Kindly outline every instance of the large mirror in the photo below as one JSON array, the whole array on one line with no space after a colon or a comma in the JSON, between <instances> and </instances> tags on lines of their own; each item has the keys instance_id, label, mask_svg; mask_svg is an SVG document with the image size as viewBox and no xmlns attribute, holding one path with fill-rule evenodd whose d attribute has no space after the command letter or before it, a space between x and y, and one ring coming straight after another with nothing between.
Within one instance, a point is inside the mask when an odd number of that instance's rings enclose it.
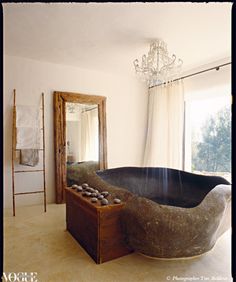
<instances>
[{"instance_id":1,"label":"large mirror","mask_svg":"<svg viewBox=\"0 0 236 282\"><path fill-rule=\"evenodd\" d=\"M71 185L73 182L73 178L76 174L77 179L80 171L85 168L94 170L107 168L106 147L106 123L105 106L106 98L101 96L97 96L74 93L62 92L55 91L54 94L54 121L55 155L55 167L56 203L63 203L65 200L65 193L64 188Z\"/></svg>"}]
</instances>

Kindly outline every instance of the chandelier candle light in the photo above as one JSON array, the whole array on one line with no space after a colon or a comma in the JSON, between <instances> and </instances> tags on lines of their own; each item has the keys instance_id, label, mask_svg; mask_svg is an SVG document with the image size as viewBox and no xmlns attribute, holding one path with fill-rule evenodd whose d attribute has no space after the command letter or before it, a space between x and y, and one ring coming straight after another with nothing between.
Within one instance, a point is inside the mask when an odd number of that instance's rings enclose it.
<instances>
[{"instance_id":1,"label":"chandelier candle light","mask_svg":"<svg viewBox=\"0 0 236 282\"><path fill-rule=\"evenodd\" d=\"M150 49L147 56L143 54L141 65L139 65L138 59L134 60L134 64L135 70L137 75L139 75L141 79L147 83L148 87L159 85L167 82L173 80L176 76L181 71L181 67L183 62L180 58L176 63L176 55L173 54L172 57L169 57L167 49L167 44L162 40L158 39L150 44Z\"/></svg>"}]
</instances>

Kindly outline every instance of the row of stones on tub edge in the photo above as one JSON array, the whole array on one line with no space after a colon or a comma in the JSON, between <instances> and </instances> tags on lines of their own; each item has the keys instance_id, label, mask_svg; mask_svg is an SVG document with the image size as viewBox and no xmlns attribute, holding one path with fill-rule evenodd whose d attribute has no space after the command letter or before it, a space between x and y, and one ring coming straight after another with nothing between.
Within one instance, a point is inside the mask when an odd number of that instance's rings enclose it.
<instances>
[{"instance_id":1,"label":"row of stones on tub edge","mask_svg":"<svg viewBox=\"0 0 236 282\"><path fill-rule=\"evenodd\" d=\"M80 186L74 183L71 187L72 189L76 189L77 192L81 192L83 197L84 196L87 197L91 197L91 202L93 203L97 203L99 199L101 201L101 205L108 205L109 203L106 197L108 197L109 193L109 192L106 191L100 192L97 190L91 187L86 183L84 183ZM114 204L120 204L121 202L121 200L117 198L113 199L113 201Z\"/></svg>"}]
</instances>

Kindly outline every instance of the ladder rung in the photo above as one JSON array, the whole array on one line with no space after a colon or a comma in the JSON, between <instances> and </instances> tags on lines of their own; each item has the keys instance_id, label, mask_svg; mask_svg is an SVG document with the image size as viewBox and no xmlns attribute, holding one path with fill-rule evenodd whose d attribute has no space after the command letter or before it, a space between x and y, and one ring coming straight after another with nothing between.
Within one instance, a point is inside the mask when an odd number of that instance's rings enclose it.
<instances>
[{"instance_id":1,"label":"ladder rung","mask_svg":"<svg viewBox=\"0 0 236 282\"><path fill-rule=\"evenodd\" d=\"M44 193L44 191L36 191L32 192L25 192L17 193L13 194L16 196L17 195L32 194L39 193Z\"/></svg>"},{"instance_id":2,"label":"ladder rung","mask_svg":"<svg viewBox=\"0 0 236 282\"><path fill-rule=\"evenodd\" d=\"M45 170L23 170L21 171L14 171L14 173L18 173L31 172L41 172Z\"/></svg>"},{"instance_id":3,"label":"ladder rung","mask_svg":"<svg viewBox=\"0 0 236 282\"><path fill-rule=\"evenodd\" d=\"M20 151L25 149L12 149L15 151ZM36 150L43 151L45 149L34 149Z\"/></svg>"}]
</instances>

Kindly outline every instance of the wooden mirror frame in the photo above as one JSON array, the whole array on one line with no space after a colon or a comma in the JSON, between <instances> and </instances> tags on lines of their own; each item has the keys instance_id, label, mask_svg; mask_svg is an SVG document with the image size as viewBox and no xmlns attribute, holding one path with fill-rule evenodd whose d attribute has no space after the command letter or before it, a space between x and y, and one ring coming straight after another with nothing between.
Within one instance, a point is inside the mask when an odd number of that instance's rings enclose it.
<instances>
[{"instance_id":1,"label":"wooden mirror frame","mask_svg":"<svg viewBox=\"0 0 236 282\"><path fill-rule=\"evenodd\" d=\"M106 133L106 97L100 96L89 95L77 93L65 92L54 91L54 140L55 162L55 178L56 200L56 204L64 203L65 201L66 174L66 113L65 106L66 102L77 103L94 104L98 104L99 133L99 169L107 169L107 156Z\"/></svg>"}]
</instances>

